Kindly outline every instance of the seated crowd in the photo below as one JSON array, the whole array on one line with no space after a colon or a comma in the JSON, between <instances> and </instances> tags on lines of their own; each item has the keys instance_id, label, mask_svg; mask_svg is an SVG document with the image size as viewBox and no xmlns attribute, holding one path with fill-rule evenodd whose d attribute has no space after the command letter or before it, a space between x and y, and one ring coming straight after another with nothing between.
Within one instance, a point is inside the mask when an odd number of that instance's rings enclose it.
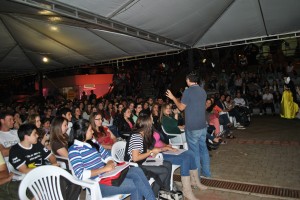
<instances>
[{"instance_id":1,"label":"seated crowd","mask_svg":"<svg viewBox=\"0 0 300 200\"><path fill-rule=\"evenodd\" d=\"M171 196L174 188L170 188L170 181L172 165L180 165L181 178L183 187L182 191L184 196L192 200L197 199L192 192L191 185L195 186L202 190L208 188L200 183L200 175L209 177L211 175L199 174L192 151L187 150L178 155L164 154L167 151L178 151L169 142L169 138L165 132L180 135L184 129L184 114L167 98L137 98L129 97L125 99L118 96L114 98L98 98L91 92L89 99L84 93L81 100L65 101L49 100L42 104L25 105L18 103L1 107L0 150L0 197L9 197L13 199L18 199L15 192L18 187L19 181L12 181L12 175L9 171L11 167L24 174L37 167L48 164L57 165L56 156L60 156L69 159L74 171L74 175L81 180L89 179L98 180L101 174L114 169L115 163L110 155L113 144L120 140L127 140L124 160L137 163L139 167L130 168L122 184L118 187L98 184L104 197L116 194L130 194L132 199L156 199L162 190ZM270 108L273 115L280 101L280 86L275 79L271 86L268 81L264 81L254 73L243 72L239 74L234 73L228 78L222 76L220 83L212 84L215 88L211 88L206 103L206 115L208 130L207 136L208 142L216 146L225 142L223 138L234 139L232 128L244 129L249 125L250 117L254 108L258 108L260 114L267 113L266 109ZM163 153L164 160L161 166L145 166L141 164L149 157L155 157L158 153ZM75 191L66 193L66 199L76 199L82 188L71 186L66 180L63 185ZM151 177L156 180L151 187L147 181ZM212 89L220 91L211 93ZM223 84L227 81L228 85Z\"/></svg>"},{"instance_id":2,"label":"seated crowd","mask_svg":"<svg viewBox=\"0 0 300 200\"><path fill-rule=\"evenodd\" d=\"M96 101L68 101L63 104L55 102L47 103L44 109L39 105L31 105L28 110L21 104L16 105L14 110L8 106L2 109L1 116L0 149L6 163L20 172L25 174L36 167L47 164L57 165L56 156L68 158L74 169L75 175L82 180L89 178L95 179L98 175L113 168L114 164L110 155L113 144L119 140L126 140L128 144L125 160L138 163L142 170L130 169L124 182L132 181L138 183L130 187L122 186L116 190L100 184L100 187L105 189L102 195L107 196L120 193L130 193L132 199L141 199L141 195L149 199L154 199L159 195L159 191L171 192L170 181L172 164L180 165L183 187L183 195L191 199L197 199L191 191L191 185L195 185L200 189L207 189L200 182L197 167L192 153L188 150L178 155L164 154L164 161L162 166L143 166L142 164L147 158L166 151L177 151L169 143L169 139L162 129L162 125L168 133L180 134L184 128L184 115L167 99L159 98L155 101L152 97L144 100L140 97L137 101L121 99L115 99L111 101L107 99L96 99ZM207 106L208 120L208 125L215 126L214 134L207 136L212 139L213 143L221 142L220 124L224 125L225 134L228 138L233 137L229 128L233 126L228 117L218 114L218 123L214 123L211 116L218 104L211 101L218 102L225 98L221 97L218 101L212 97L207 100L212 102ZM1 179L0 195L11 195L12 200L17 198L6 185L10 185L15 189L20 182L12 180L12 175L7 172ZM144 182L149 176L155 174L155 181L152 187L153 191L149 192L150 184ZM89 165L89 155L98 157L97 165ZM78 163L76 156L82 156L84 165ZM74 188L73 196L79 194L81 188ZM222 108L222 112L226 113L228 109ZM87 148L88 154L81 154ZM75 196L66 197L70 199Z\"/></svg>"}]
</instances>

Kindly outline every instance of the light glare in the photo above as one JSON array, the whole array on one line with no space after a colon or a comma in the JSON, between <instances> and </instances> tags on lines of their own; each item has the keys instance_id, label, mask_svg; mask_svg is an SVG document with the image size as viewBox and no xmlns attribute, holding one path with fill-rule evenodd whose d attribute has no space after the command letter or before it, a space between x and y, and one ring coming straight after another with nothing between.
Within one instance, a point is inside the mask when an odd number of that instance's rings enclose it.
<instances>
[{"instance_id":1,"label":"light glare","mask_svg":"<svg viewBox=\"0 0 300 200\"><path fill-rule=\"evenodd\" d=\"M43 60L42 58L43 62L47 63L49 61L47 57L43 57Z\"/></svg>"}]
</instances>

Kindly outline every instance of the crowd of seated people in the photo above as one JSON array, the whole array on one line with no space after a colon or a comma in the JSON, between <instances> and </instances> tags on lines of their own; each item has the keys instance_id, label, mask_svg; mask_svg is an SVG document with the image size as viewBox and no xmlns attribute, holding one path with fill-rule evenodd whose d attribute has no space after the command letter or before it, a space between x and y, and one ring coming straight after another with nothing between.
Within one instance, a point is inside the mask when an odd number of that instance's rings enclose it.
<instances>
[{"instance_id":1,"label":"crowd of seated people","mask_svg":"<svg viewBox=\"0 0 300 200\"><path fill-rule=\"evenodd\" d=\"M19 117L14 120L12 112L15 111L9 106L2 108L1 123L1 129L4 133L0 132L1 140L1 151L5 158L9 156L10 147L20 142L16 127L14 124L19 123L18 128L28 124L32 125L36 130L33 137L37 137L36 138L40 147L45 146L48 151L46 152L53 152L53 155L70 158L69 152L69 147L73 145L75 140L79 137L74 129L74 125L84 118L79 114L85 112L85 106L88 110L92 110L97 106L87 102L80 111L81 101L75 102L68 101L63 103L54 102L44 105L37 105L30 111L30 115L26 116L22 122ZM89 112L89 122L91 125L93 132L93 138L108 152L116 141L116 138L120 136L125 138L131 135L135 124L132 119L132 115L130 107L127 107L127 101L123 99L122 100L110 102L106 104L111 106L110 114L108 109L93 110L97 112ZM156 120L156 123L159 123L159 113L160 109L158 104L154 104L150 107L151 104L142 102L133 106L139 105L139 109L133 109L134 115L138 118L140 112L149 116L154 108L153 115ZM117 135L114 135L109 126L103 125L102 121L107 114L111 120L119 123L115 124L118 131ZM17 105L15 112L18 112L18 109L24 105ZM100 102L106 102L103 98ZM118 117L120 118L116 120L113 119ZM18 166L14 165L17 170ZM144 109L142 108L142 104L144 105ZM43 136L39 134L43 132ZM117 114L120 109L119 115ZM6 134L7 131L10 135ZM4 112L5 109L8 112ZM22 169L21 172L25 172ZM2 137L7 139L2 139Z\"/></svg>"},{"instance_id":2,"label":"crowd of seated people","mask_svg":"<svg viewBox=\"0 0 300 200\"><path fill-rule=\"evenodd\" d=\"M84 119L88 121L93 132L92 137L95 143L109 153L114 143L119 139L123 139L130 140L132 135L136 129L136 125L140 116L151 116L153 125L152 129L158 133L151 137L158 138L164 142L157 146L168 147L168 137L164 135L161 126L163 125L167 132L180 133L183 128L184 123L182 115L168 100L161 96L154 98L145 98L133 95L124 97L118 96L102 98L96 98L94 94L92 98L83 97L82 99L64 100L54 98L38 104L23 103L13 103L10 105L2 105L0 109L1 112L0 151L6 162L9 162L10 150L15 144L22 144L22 140L19 137L18 130L25 124L30 124L34 126L36 131L34 135L37 139L39 144L45 147L55 155L70 158L69 151L69 147L73 145L76 138L82 143L88 142L77 134L73 126ZM214 135L208 135L213 142L219 143L222 135L233 140L233 130L234 126L239 129L245 129L247 125L243 113L247 112L252 113L254 109L259 109L259 114L266 114L269 107L271 110L271 114L275 114L281 100L281 95L283 84L279 76L273 73L273 81L266 79L258 73L243 71L239 73L234 72L229 75L223 74L221 79L213 84L215 91L207 87L208 97L206 102L207 120L207 124L213 127L214 131ZM17 170L20 166L13 164ZM150 76L149 79L155 79L155 77ZM147 146L147 150L153 147ZM157 196L157 186L155 191Z\"/></svg>"},{"instance_id":3,"label":"crowd of seated people","mask_svg":"<svg viewBox=\"0 0 300 200\"><path fill-rule=\"evenodd\" d=\"M9 141L1 140L1 151L4 157L9 157L9 147L20 142L16 127L14 127L14 123L20 123L19 128L24 124L30 124L36 127L37 132L35 133L39 144L47 148L49 152L53 151L53 155L70 158L69 149L74 143L75 139L79 137L73 126L83 119L82 113L87 111L84 109L97 111L95 112L89 112L89 122L93 132L93 138L109 153L112 146L117 140L121 138L129 139L135 129L135 124L140 115L152 116L153 122L153 129L158 131L168 150L168 138L161 130L161 112L164 112L165 115L176 119L179 113L174 109L167 112L160 108L165 106L172 107L170 103L165 104L162 97L156 99L150 98L144 100L139 97L139 103L135 103L133 107L133 111L126 105L131 105L124 99L115 99L105 104L106 99L98 99L94 104L87 102L85 103L80 101L46 102L45 105L33 105L28 107L31 109L29 116L26 112L22 113L26 116L23 122L20 117L14 120L13 115L8 113L20 112L19 108L26 108L26 106L21 105L2 107L1 124L1 131L10 133ZM103 124L103 120L106 115L114 122L112 126L117 126L117 135L110 130L111 127ZM101 111L95 109L99 102L103 103L104 107ZM0 132L0 137L6 137L5 133ZM110 109L106 109L105 105L111 105ZM134 115L136 117L136 121L132 120ZM188 192L184 192L186 197ZM199 183L194 181L200 187ZM15 106L15 110L11 109ZM179 126L180 129L184 128Z\"/></svg>"}]
</instances>

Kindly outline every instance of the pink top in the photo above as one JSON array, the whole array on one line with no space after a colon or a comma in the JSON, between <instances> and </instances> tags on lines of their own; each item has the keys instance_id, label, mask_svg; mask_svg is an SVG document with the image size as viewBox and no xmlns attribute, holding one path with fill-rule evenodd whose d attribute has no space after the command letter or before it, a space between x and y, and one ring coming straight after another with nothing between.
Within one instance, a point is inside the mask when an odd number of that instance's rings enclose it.
<instances>
[{"instance_id":1,"label":"pink top","mask_svg":"<svg viewBox=\"0 0 300 200\"><path fill-rule=\"evenodd\" d=\"M131 129L133 129L133 124L129 121L128 123Z\"/></svg>"},{"instance_id":2,"label":"pink top","mask_svg":"<svg viewBox=\"0 0 300 200\"><path fill-rule=\"evenodd\" d=\"M159 133L155 132L154 131L153 136L155 140L155 145L154 146L158 148L161 148L165 146L165 144L160 140L160 136Z\"/></svg>"}]
</instances>

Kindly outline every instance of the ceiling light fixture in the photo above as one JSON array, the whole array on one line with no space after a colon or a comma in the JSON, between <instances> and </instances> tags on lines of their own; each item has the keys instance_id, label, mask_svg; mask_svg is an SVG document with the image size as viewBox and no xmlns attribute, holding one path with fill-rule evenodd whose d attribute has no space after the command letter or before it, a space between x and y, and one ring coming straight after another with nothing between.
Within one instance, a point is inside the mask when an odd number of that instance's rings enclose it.
<instances>
[{"instance_id":1,"label":"ceiling light fixture","mask_svg":"<svg viewBox=\"0 0 300 200\"><path fill-rule=\"evenodd\" d=\"M59 30L58 29L56 26L52 26L51 25L50 30L55 31Z\"/></svg>"},{"instance_id":2,"label":"ceiling light fixture","mask_svg":"<svg viewBox=\"0 0 300 200\"><path fill-rule=\"evenodd\" d=\"M49 19L48 17L49 21L53 22L57 22L62 21L62 18L60 17L49 17Z\"/></svg>"},{"instance_id":3,"label":"ceiling light fixture","mask_svg":"<svg viewBox=\"0 0 300 200\"><path fill-rule=\"evenodd\" d=\"M46 63L50 60L46 57L42 57L44 58L42 59L44 63Z\"/></svg>"},{"instance_id":4,"label":"ceiling light fixture","mask_svg":"<svg viewBox=\"0 0 300 200\"><path fill-rule=\"evenodd\" d=\"M53 15L54 13L48 10L42 10L37 12L40 14L43 15Z\"/></svg>"}]
</instances>

